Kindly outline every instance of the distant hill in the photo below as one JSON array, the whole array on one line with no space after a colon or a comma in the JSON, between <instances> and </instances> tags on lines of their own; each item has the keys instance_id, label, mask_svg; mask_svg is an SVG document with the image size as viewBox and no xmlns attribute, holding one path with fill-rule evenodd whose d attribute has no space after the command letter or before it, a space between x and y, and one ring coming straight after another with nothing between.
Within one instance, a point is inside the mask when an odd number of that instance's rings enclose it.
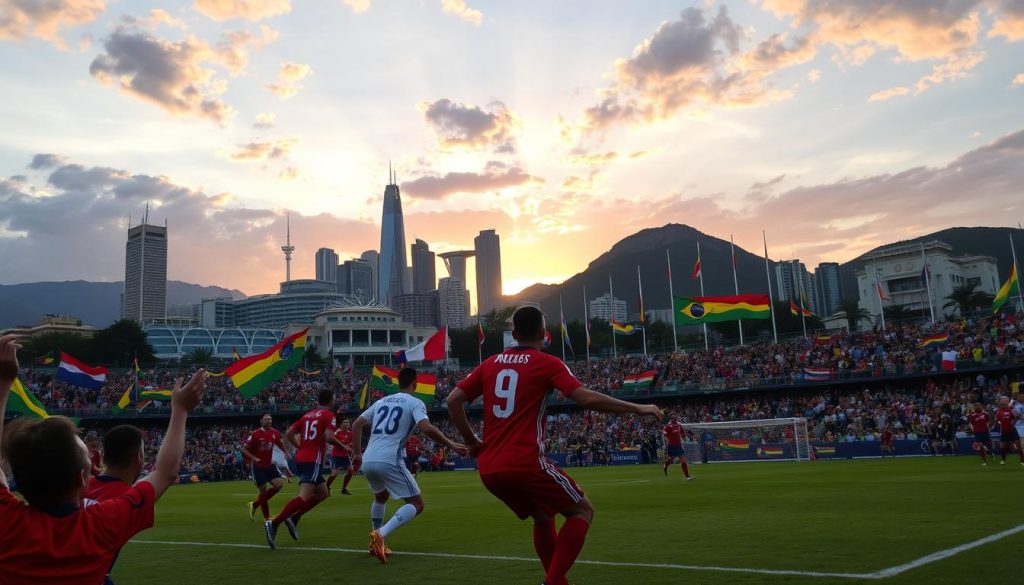
<instances>
[{"instance_id":1,"label":"distant hill","mask_svg":"<svg viewBox=\"0 0 1024 585\"><path fill-rule=\"evenodd\" d=\"M100 328L106 327L120 317L120 297L123 287L123 282L92 282L80 281L42 282L7 285L0 285L0 328L22 325L35 325L46 313L65 313L80 318L82 322ZM213 286L204 286L177 281L168 281L168 305L174 305L199 303L204 298L228 296L238 299L246 298L240 291Z\"/></svg>"},{"instance_id":2,"label":"distant hill","mask_svg":"<svg viewBox=\"0 0 1024 585\"><path fill-rule=\"evenodd\" d=\"M557 317L560 294L567 321L584 319L584 284L588 301L608 292L610 275L616 298L627 301L630 313L636 312L638 295L637 266L643 278L645 310L670 309L666 249L671 256L675 296L700 295L699 282L690 278L696 258L696 241L700 241L706 295L726 295L735 293L731 265L730 243L703 233L687 225L669 224L659 228L645 229L618 242L608 251L590 263L586 270L557 285L535 284L508 298L513 302L524 301L539 302L547 315ZM740 292L748 293L768 293L764 259L736 246L736 253Z\"/></svg>"}]
</instances>

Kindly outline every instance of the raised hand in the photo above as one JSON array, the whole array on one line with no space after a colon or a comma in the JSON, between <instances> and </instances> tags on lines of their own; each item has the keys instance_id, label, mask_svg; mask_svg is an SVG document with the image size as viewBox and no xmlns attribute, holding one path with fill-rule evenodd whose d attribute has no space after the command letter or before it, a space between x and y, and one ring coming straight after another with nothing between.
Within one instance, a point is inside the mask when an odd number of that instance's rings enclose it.
<instances>
[{"instance_id":1,"label":"raised hand","mask_svg":"<svg viewBox=\"0 0 1024 585\"><path fill-rule=\"evenodd\" d=\"M205 369L199 369L192 377L186 385L182 386L183 378L180 377L176 379L172 395L172 408L182 409L187 412L191 411L198 405L202 398L205 389L206 373Z\"/></svg>"},{"instance_id":2,"label":"raised hand","mask_svg":"<svg viewBox=\"0 0 1024 585\"><path fill-rule=\"evenodd\" d=\"M23 347L17 341L15 335L7 335L0 338L0 387L10 386L17 377L20 369L17 357L17 350Z\"/></svg>"},{"instance_id":3,"label":"raised hand","mask_svg":"<svg viewBox=\"0 0 1024 585\"><path fill-rule=\"evenodd\" d=\"M647 404L643 405L638 405L637 414L643 416L648 416L660 418L664 416L663 412L658 406L651 404Z\"/></svg>"}]
</instances>

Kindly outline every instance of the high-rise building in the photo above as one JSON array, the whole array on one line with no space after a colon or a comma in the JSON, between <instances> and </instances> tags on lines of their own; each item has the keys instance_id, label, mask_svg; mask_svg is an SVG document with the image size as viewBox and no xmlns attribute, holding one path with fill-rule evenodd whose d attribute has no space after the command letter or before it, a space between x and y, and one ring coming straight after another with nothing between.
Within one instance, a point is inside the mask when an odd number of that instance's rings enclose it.
<instances>
[{"instance_id":1,"label":"high-rise building","mask_svg":"<svg viewBox=\"0 0 1024 585\"><path fill-rule=\"evenodd\" d=\"M455 277L446 277L440 279L438 286L439 314L439 326L447 325L455 329L460 329L468 325L469 305L468 292L463 281Z\"/></svg>"},{"instance_id":2,"label":"high-rise building","mask_svg":"<svg viewBox=\"0 0 1024 585\"><path fill-rule=\"evenodd\" d=\"M627 305L626 301L613 297L611 293L605 293L605 294L590 301L589 304L589 317L611 321L625 322L627 318Z\"/></svg>"},{"instance_id":3,"label":"high-rise building","mask_svg":"<svg viewBox=\"0 0 1024 585\"><path fill-rule=\"evenodd\" d=\"M810 274L803 263L796 259L792 260L779 261L775 267L777 286L775 291L777 300L792 301L800 306L802 297L804 308L820 315L817 300L817 291Z\"/></svg>"},{"instance_id":4,"label":"high-rise building","mask_svg":"<svg viewBox=\"0 0 1024 585\"><path fill-rule=\"evenodd\" d=\"M354 258L336 266L337 274L336 280L338 293L350 296L357 301L364 304L369 303L373 300L372 292L373 284L373 273L370 264L358 258Z\"/></svg>"},{"instance_id":5,"label":"high-rise building","mask_svg":"<svg viewBox=\"0 0 1024 585\"><path fill-rule=\"evenodd\" d=\"M166 317L168 234L166 225L162 227L148 224L148 209L143 223L134 227L129 227L126 245L125 280L122 308L122 317L135 320L141 323L148 320Z\"/></svg>"},{"instance_id":6,"label":"high-rise building","mask_svg":"<svg viewBox=\"0 0 1024 585\"><path fill-rule=\"evenodd\" d=\"M378 301L389 306L393 298L406 293L407 267L406 244L404 228L404 221L399 188L392 174L385 190L382 217L380 254L378 278Z\"/></svg>"},{"instance_id":7,"label":"high-rise building","mask_svg":"<svg viewBox=\"0 0 1024 585\"><path fill-rule=\"evenodd\" d=\"M824 262L819 264L815 271L817 290L819 294L819 311L822 316L830 316L839 312L844 298L839 264L834 262Z\"/></svg>"},{"instance_id":8,"label":"high-rise building","mask_svg":"<svg viewBox=\"0 0 1024 585\"><path fill-rule=\"evenodd\" d=\"M476 263L477 297L477 313L482 315L503 306L503 300L501 270L500 239L494 230L482 230L474 240Z\"/></svg>"},{"instance_id":9,"label":"high-rise building","mask_svg":"<svg viewBox=\"0 0 1024 585\"><path fill-rule=\"evenodd\" d=\"M319 248L315 254L315 279L321 281L336 282L337 278L336 274L339 258L333 249L327 248Z\"/></svg>"},{"instance_id":10,"label":"high-rise building","mask_svg":"<svg viewBox=\"0 0 1024 585\"><path fill-rule=\"evenodd\" d=\"M403 321L411 323L416 327L437 327L439 322L438 291L434 290L426 293L412 293L394 297L394 308L402 317Z\"/></svg>"},{"instance_id":11,"label":"high-rise building","mask_svg":"<svg viewBox=\"0 0 1024 585\"><path fill-rule=\"evenodd\" d=\"M414 243L411 247L413 278L413 292L418 293L425 293L437 289L437 284L434 252L430 251L429 246L424 240L416 239Z\"/></svg>"},{"instance_id":12,"label":"high-rise building","mask_svg":"<svg viewBox=\"0 0 1024 585\"><path fill-rule=\"evenodd\" d=\"M379 253L375 250L368 250L361 254L360 259L367 263L370 266L372 286L371 288L370 299L379 300L378 281L380 258Z\"/></svg>"}]
</instances>

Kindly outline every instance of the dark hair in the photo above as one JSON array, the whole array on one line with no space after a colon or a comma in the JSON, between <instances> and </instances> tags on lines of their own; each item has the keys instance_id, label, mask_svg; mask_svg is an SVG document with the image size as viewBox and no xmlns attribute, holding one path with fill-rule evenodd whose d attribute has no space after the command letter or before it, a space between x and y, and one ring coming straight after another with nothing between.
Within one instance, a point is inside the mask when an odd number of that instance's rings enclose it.
<instances>
[{"instance_id":1,"label":"dark hair","mask_svg":"<svg viewBox=\"0 0 1024 585\"><path fill-rule=\"evenodd\" d=\"M133 425L120 425L107 432L103 438L103 461L109 467L124 467L130 465L139 454L141 450L144 437L143 431Z\"/></svg>"},{"instance_id":2,"label":"dark hair","mask_svg":"<svg viewBox=\"0 0 1024 585\"><path fill-rule=\"evenodd\" d=\"M400 389L408 388L415 385L417 377L417 373L415 369L407 367L399 371L398 377L398 381Z\"/></svg>"},{"instance_id":3,"label":"dark hair","mask_svg":"<svg viewBox=\"0 0 1024 585\"><path fill-rule=\"evenodd\" d=\"M538 308L530 306L525 306L516 310L512 316L513 326L513 337L521 343L533 342L543 339L544 335L543 327L544 321L543 314Z\"/></svg>"},{"instance_id":4,"label":"dark hair","mask_svg":"<svg viewBox=\"0 0 1024 585\"><path fill-rule=\"evenodd\" d=\"M330 404L334 399L334 395L332 390L326 388L321 390L318 394L318 404L322 406L326 406Z\"/></svg>"},{"instance_id":5,"label":"dark hair","mask_svg":"<svg viewBox=\"0 0 1024 585\"><path fill-rule=\"evenodd\" d=\"M78 429L71 419L61 416L52 416L46 419L20 418L12 422L5 430L2 444L4 458L9 463L18 488L29 504L40 509L51 509L63 503L80 484L82 471L89 469L89 462L78 443Z\"/></svg>"}]
</instances>

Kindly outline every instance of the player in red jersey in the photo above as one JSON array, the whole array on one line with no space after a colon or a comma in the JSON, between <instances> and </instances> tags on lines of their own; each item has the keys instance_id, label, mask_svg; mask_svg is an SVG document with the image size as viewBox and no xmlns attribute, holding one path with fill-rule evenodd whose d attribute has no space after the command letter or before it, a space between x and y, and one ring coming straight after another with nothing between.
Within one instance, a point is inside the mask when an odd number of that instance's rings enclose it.
<instances>
[{"instance_id":1,"label":"player in red jersey","mask_svg":"<svg viewBox=\"0 0 1024 585\"><path fill-rule=\"evenodd\" d=\"M891 427L887 425L884 430L881 436L881 457L884 458L887 454L894 458L895 458L894 445L893 447L894 436Z\"/></svg>"},{"instance_id":2,"label":"player in red jersey","mask_svg":"<svg viewBox=\"0 0 1024 585\"><path fill-rule=\"evenodd\" d=\"M541 352L545 330L544 315L535 307L521 307L513 314L513 335L520 345L489 358L459 383L447 400L450 418L462 435L473 456L477 456L481 480L486 488L509 507L521 519L534 518L534 547L545 571L545 583L549 585L567 585L566 576L581 550L594 513L592 505L576 482L545 457L543 446L546 399L554 388L586 409L605 412L631 413L649 416L662 416L657 406L629 403L586 389L557 358ZM483 442L472 432L464 405L483 396L484 433ZM560 513L567 519L557 534L554 517Z\"/></svg>"},{"instance_id":3,"label":"player in red jersey","mask_svg":"<svg viewBox=\"0 0 1024 585\"><path fill-rule=\"evenodd\" d=\"M341 471L345 472L341 493L344 495L351 495L348 486L355 472L351 462L350 454L352 453L352 442L351 421L347 419L341 421L341 428L334 434L343 445L347 446L347 450L336 446L332 446L333 469L331 475L327 478L326 484L329 491L332 484Z\"/></svg>"},{"instance_id":4,"label":"player in red jersey","mask_svg":"<svg viewBox=\"0 0 1024 585\"><path fill-rule=\"evenodd\" d=\"M188 414L201 400L205 386L205 370L199 370L184 387L179 379L172 394L170 421L152 473L137 481L123 494L93 505L79 507L87 488L91 467L86 446L78 436L74 423L68 418L54 415L46 419L21 418L11 423L6 430L0 416L0 451L10 466L24 502L9 492L6 475L0 470L0 581L4 585L38 585L44 583L59 583L63 585L95 585L102 582L117 551L132 537L153 524L155 503L177 479L185 442L185 427ZM18 374L17 345L13 336L0 337L0 412L5 411L11 387Z\"/></svg>"},{"instance_id":5,"label":"player in red jersey","mask_svg":"<svg viewBox=\"0 0 1024 585\"><path fill-rule=\"evenodd\" d=\"M335 400L332 390L324 389L318 393L318 407L311 410L290 426L285 437L296 449L295 460L300 480L299 495L289 501L274 519L265 521L265 530L267 542L271 549L276 548L275 540L278 527L284 522L292 539L298 540L297 523L302 516L329 496L322 471L327 445L334 445L350 452L351 448L345 445L335 437L336 421L334 411Z\"/></svg>"},{"instance_id":6,"label":"player in red jersey","mask_svg":"<svg viewBox=\"0 0 1024 585\"><path fill-rule=\"evenodd\" d=\"M414 476L417 476L420 466L418 461L420 456L421 442L420 438L414 434L409 437L405 445L405 465Z\"/></svg>"},{"instance_id":7,"label":"player in red jersey","mask_svg":"<svg viewBox=\"0 0 1024 585\"><path fill-rule=\"evenodd\" d=\"M103 472L102 462L103 456L100 446L100 442L94 438L91 438L86 444L91 465L91 475L96 476Z\"/></svg>"},{"instance_id":8,"label":"player in red jersey","mask_svg":"<svg viewBox=\"0 0 1024 585\"><path fill-rule=\"evenodd\" d=\"M1016 428L1016 423L1018 419L1018 415L1010 406L1009 398L1004 396L999 398L999 407L996 412L995 419L1000 431L1000 442L1001 458L1000 465L1005 465L1007 453L1015 449L1020 457L1020 464L1024 467L1024 450L1021 449L1021 439Z\"/></svg>"},{"instance_id":9,"label":"player in red jersey","mask_svg":"<svg viewBox=\"0 0 1024 585\"><path fill-rule=\"evenodd\" d=\"M979 402L974 403L974 410L969 413L967 417L969 423L982 461L983 466L987 466L987 456L992 450L990 430L991 426L991 418L988 413L984 411L983 405Z\"/></svg>"},{"instance_id":10,"label":"player in red jersey","mask_svg":"<svg viewBox=\"0 0 1024 585\"><path fill-rule=\"evenodd\" d=\"M664 476L668 477L668 470L673 461L678 458L680 462L682 471L687 480L692 480L688 470L688 462L682 444L682 428L677 418L671 418L663 429L663 435L665 439L666 447L666 458L663 463Z\"/></svg>"},{"instance_id":11,"label":"player in red jersey","mask_svg":"<svg viewBox=\"0 0 1024 585\"><path fill-rule=\"evenodd\" d=\"M258 489L257 499L246 504L250 519L254 521L256 508L261 509L265 521L270 519L269 500L283 488L283 482L277 467L273 461L274 446L287 453L282 438L281 433L272 427L272 416L268 413L261 417L261 428L254 431L245 438L242 445L242 453L244 457L252 462L253 480Z\"/></svg>"}]
</instances>

